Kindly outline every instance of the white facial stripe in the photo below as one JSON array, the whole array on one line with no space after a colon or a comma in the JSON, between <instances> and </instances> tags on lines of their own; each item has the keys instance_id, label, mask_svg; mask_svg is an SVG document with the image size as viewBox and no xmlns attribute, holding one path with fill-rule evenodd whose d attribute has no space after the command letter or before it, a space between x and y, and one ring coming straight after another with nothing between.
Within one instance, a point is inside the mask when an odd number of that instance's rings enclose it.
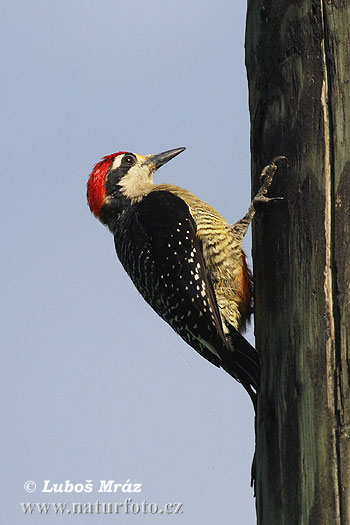
<instances>
[{"instance_id":1,"label":"white facial stripe","mask_svg":"<svg viewBox=\"0 0 350 525\"><path fill-rule=\"evenodd\" d=\"M112 166L112 170L116 169L120 166L122 159L124 156L124 154L120 154L122 155L118 155L113 161Z\"/></svg>"},{"instance_id":2,"label":"white facial stripe","mask_svg":"<svg viewBox=\"0 0 350 525\"><path fill-rule=\"evenodd\" d=\"M153 174L147 166L142 166L142 161L138 159L137 163L132 167L128 171L127 175L124 176L119 183L122 192L126 197L130 198L132 202L136 202L151 191L154 187L153 178Z\"/></svg>"}]
</instances>

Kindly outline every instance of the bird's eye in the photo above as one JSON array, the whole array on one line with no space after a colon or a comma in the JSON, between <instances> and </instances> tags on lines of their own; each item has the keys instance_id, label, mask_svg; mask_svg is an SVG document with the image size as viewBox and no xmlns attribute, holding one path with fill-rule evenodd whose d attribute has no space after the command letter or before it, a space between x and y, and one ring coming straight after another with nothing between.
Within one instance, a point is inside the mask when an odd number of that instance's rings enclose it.
<instances>
[{"instance_id":1,"label":"bird's eye","mask_svg":"<svg viewBox=\"0 0 350 525\"><path fill-rule=\"evenodd\" d=\"M122 164L129 166L131 166L135 164L136 160L135 156L131 154L125 154L122 160Z\"/></svg>"}]
</instances>

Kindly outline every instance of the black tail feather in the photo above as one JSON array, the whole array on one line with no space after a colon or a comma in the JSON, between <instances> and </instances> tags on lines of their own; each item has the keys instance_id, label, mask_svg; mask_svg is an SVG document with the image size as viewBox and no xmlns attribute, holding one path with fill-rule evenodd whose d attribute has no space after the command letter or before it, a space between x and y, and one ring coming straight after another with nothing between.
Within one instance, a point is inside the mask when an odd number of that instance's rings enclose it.
<instances>
[{"instance_id":1,"label":"black tail feather","mask_svg":"<svg viewBox=\"0 0 350 525\"><path fill-rule=\"evenodd\" d=\"M257 352L251 344L236 330L232 329L227 337L228 342L232 352L232 358L231 363L226 363L221 366L232 376L241 383L251 397L253 404L256 410L257 393L259 388L260 370L260 360Z\"/></svg>"}]
</instances>

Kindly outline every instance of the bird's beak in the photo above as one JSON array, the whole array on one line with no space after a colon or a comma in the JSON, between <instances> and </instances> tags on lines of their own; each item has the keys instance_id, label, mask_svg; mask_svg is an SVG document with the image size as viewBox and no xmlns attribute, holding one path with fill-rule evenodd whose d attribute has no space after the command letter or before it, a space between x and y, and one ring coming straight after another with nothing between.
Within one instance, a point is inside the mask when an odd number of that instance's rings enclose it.
<instances>
[{"instance_id":1,"label":"bird's beak","mask_svg":"<svg viewBox=\"0 0 350 525\"><path fill-rule=\"evenodd\" d=\"M146 165L150 165L156 170L172 159L176 156L183 152L186 148L183 147L179 148L170 150L157 154L155 154L147 156L145 162L142 164Z\"/></svg>"}]
</instances>

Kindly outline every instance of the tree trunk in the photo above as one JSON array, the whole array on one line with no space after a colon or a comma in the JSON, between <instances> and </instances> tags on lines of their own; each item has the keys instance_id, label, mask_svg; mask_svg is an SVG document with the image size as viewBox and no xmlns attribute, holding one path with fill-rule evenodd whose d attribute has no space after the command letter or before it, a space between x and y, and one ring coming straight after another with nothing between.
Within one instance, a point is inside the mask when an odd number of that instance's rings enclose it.
<instances>
[{"instance_id":1,"label":"tree trunk","mask_svg":"<svg viewBox=\"0 0 350 525\"><path fill-rule=\"evenodd\" d=\"M262 373L257 420L257 463L256 498L258 523L266 525L305 524L327 525L350 524L350 270L350 0L264 0L248 0L246 39L246 63L248 71L253 185L253 194L259 185L258 176L263 166L279 155L287 155L290 168L277 170L269 195L285 197L258 214L253 227L253 253L255 284L255 319L256 341L262 360Z\"/></svg>"}]
</instances>

